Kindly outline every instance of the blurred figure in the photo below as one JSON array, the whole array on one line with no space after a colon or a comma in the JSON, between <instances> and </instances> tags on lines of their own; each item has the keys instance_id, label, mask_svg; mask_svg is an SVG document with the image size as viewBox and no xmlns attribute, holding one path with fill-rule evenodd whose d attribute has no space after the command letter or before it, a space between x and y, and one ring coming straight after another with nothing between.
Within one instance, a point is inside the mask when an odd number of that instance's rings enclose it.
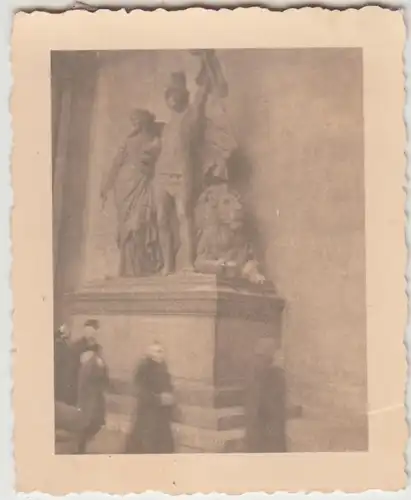
<instances>
[{"instance_id":1,"label":"blurred figure","mask_svg":"<svg viewBox=\"0 0 411 500\"><path fill-rule=\"evenodd\" d=\"M87 420L78 406L78 385L81 362L81 356L88 350L89 346L96 343L95 338L99 325L96 320L87 320L84 325L83 335L78 340L72 340L71 332L66 324L61 325L55 333L54 338L54 377L55 411L56 451L60 452L62 448L77 451L79 437L83 436L84 428L88 425Z\"/></svg>"},{"instance_id":2,"label":"blurred figure","mask_svg":"<svg viewBox=\"0 0 411 500\"><path fill-rule=\"evenodd\" d=\"M79 374L81 362L80 361L82 354L87 351L90 345L92 346L97 343L96 339L98 332L100 326L98 320L92 319L85 320L83 327L83 335L75 340L70 339L69 343L70 347L70 352L68 364L66 371L66 398L65 402L70 405L77 406L78 397Z\"/></svg>"},{"instance_id":3,"label":"blurred figure","mask_svg":"<svg viewBox=\"0 0 411 500\"><path fill-rule=\"evenodd\" d=\"M78 339L73 342L70 330L66 324L60 326L54 335L54 382L55 404L55 421L56 437L67 434L73 440L77 440L78 433L83 430L85 423L82 413L78 407L78 395L79 375L81 363L81 356L87 351L89 347L96 344L95 337L99 327L98 321L92 319L85 321L83 335Z\"/></svg>"},{"instance_id":4,"label":"blurred figure","mask_svg":"<svg viewBox=\"0 0 411 500\"><path fill-rule=\"evenodd\" d=\"M146 356L138 363L134 381L136 389L137 405L132 428L127 440L126 453L143 454L168 454L174 452L174 443L171 424L174 401L171 379L165 360L164 350L160 343L156 342L149 347Z\"/></svg>"},{"instance_id":5,"label":"blurred figure","mask_svg":"<svg viewBox=\"0 0 411 500\"><path fill-rule=\"evenodd\" d=\"M69 378L70 374L71 358L72 354L70 342L70 332L66 324L62 324L54 334L54 389L55 401L61 402L69 404L71 398Z\"/></svg>"},{"instance_id":6,"label":"blurred figure","mask_svg":"<svg viewBox=\"0 0 411 500\"><path fill-rule=\"evenodd\" d=\"M89 341L86 351L81 355L78 382L78 408L82 414L83 426L79 433L79 443L78 454L86 453L86 448L89 441L93 439L105 424L106 409L105 398L105 391L107 388L109 379L107 367L102 356L102 351L101 346L94 341Z\"/></svg>"},{"instance_id":7,"label":"blurred figure","mask_svg":"<svg viewBox=\"0 0 411 500\"><path fill-rule=\"evenodd\" d=\"M249 378L247 382L245 411L246 417L246 433L245 440L246 452L257 453L286 453L286 398L285 375L279 359L280 352L275 346L271 339L261 339L257 345L253 364Z\"/></svg>"}]
</instances>

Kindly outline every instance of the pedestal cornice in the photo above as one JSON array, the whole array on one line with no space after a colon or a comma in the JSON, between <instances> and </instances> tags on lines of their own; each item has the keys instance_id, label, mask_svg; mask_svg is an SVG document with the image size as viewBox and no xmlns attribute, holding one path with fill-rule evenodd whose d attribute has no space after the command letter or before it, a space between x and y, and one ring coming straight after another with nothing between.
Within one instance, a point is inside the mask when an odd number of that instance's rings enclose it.
<instances>
[{"instance_id":1,"label":"pedestal cornice","mask_svg":"<svg viewBox=\"0 0 411 500\"><path fill-rule=\"evenodd\" d=\"M274 288L270 283L262 285L253 285L244 280L232 279L224 279L211 275L191 274L189 275L172 275L165 277L159 276L130 279L109 279L87 284L74 293L66 294L65 299L66 305L70 314L107 315L125 315L129 314L154 315L189 315L245 318L249 320L269 320L283 310L284 301L276 295Z\"/></svg>"}]
</instances>

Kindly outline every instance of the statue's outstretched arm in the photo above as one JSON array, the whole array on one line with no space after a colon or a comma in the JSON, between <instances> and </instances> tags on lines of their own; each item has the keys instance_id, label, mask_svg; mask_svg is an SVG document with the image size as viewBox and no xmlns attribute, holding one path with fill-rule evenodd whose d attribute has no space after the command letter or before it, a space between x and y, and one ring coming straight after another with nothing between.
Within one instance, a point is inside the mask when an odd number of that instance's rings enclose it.
<instances>
[{"instance_id":1,"label":"statue's outstretched arm","mask_svg":"<svg viewBox=\"0 0 411 500\"><path fill-rule=\"evenodd\" d=\"M215 50L208 49L204 50L192 50L191 53L201 59L201 69L197 78L196 81L199 86L204 85L208 80L212 92L216 94L220 98L226 98L228 95L228 84L223 74L221 65L215 53Z\"/></svg>"},{"instance_id":2,"label":"statue's outstretched arm","mask_svg":"<svg viewBox=\"0 0 411 500\"><path fill-rule=\"evenodd\" d=\"M228 84L223 74L222 68L220 63L214 51L206 51L204 58L207 71L212 84L213 91L215 92L219 98L226 98L228 95Z\"/></svg>"},{"instance_id":3,"label":"statue's outstretched arm","mask_svg":"<svg viewBox=\"0 0 411 500\"><path fill-rule=\"evenodd\" d=\"M104 178L102 183L101 194L102 198L105 198L113 187L117 177L119 171L123 163L126 151L126 145L124 144L119 150L116 155L110 168L107 174Z\"/></svg>"}]
</instances>

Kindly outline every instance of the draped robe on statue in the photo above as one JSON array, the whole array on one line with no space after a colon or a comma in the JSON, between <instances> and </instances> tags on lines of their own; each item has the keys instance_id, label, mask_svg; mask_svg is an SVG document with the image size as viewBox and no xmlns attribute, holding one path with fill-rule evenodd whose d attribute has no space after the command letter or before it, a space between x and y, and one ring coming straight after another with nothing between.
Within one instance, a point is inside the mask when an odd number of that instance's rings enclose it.
<instances>
[{"instance_id":1,"label":"draped robe on statue","mask_svg":"<svg viewBox=\"0 0 411 500\"><path fill-rule=\"evenodd\" d=\"M117 155L110 171L103 191L107 192L113 187L117 214L117 242L120 253L120 276L126 276L131 277L147 275L155 272L161 267L161 254L159 248L152 180L156 161L161 145L160 146L159 130L130 134Z\"/></svg>"}]
</instances>

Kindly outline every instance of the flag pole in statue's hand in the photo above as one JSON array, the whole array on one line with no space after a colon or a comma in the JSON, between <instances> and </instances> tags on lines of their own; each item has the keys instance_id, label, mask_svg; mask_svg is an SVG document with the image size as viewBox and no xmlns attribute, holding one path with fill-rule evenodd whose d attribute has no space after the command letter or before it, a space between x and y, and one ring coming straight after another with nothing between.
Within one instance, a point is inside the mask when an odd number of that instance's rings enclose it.
<instances>
[{"instance_id":1,"label":"flag pole in statue's hand","mask_svg":"<svg viewBox=\"0 0 411 500\"><path fill-rule=\"evenodd\" d=\"M208 79L211 82L214 89L220 98L225 98L228 94L228 84L223 74L221 66L214 49L196 49L188 51L195 56L201 58L202 62L202 66L199 74L197 77L196 81L198 85L204 85Z\"/></svg>"}]
</instances>

